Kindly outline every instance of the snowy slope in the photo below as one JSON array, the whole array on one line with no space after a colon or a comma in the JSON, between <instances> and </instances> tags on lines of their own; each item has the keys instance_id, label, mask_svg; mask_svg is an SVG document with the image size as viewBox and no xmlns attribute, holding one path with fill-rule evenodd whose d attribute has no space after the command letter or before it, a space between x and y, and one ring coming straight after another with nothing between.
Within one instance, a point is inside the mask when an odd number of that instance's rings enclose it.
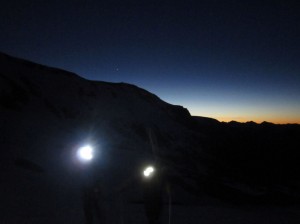
<instances>
[{"instance_id":1,"label":"snowy slope","mask_svg":"<svg viewBox=\"0 0 300 224\"><path fill-rule=\"evenodd\" d=\"M0 97L1 147L3 155L1 160L3 176L6 184L2 186L7 192L5 201L30 201L35 187L41 185L38 189L51 189L53 195L61 195L67 188L70 196L78 194L80 169L74 161L74 151L76 147L86 143L91 143L97 146L99 155L95 163L104 180L108 195L113 194L110 189L115 188L128 178L140 175L143 165L154 160L157 156L175 165L176 160L167 158L179 158L196 143L198 134L190 129L193 119L185 108L168 104L147 91L132 85L124 83L115 83L97 82L86 80L72 73L57 69L47 67L23 60L14 58L4 54L0 54ZM30 215L36 209L42 213L49 207L55 208L56 200L51 199L42 190L34 206L39 207L34 209L28 207ZM16 160L28 160L43 167L45 174L36 174L29 169L14 165ZM129 200L141 200L138 184L134 184L133 188L135 193L128 193ZM154 155L149 139L149 131L154 135L157 148ZM13 208L20 211L24 208L22 203L14 203ZM47 200L46 209L37 205ZM30 186L27 191L22 190L22 185ZM75 209L80 210L80 201L72 204L78 204ZM72 197L67 200L76 200ZM177 173L175 168L173 173ZM68 194L63 195L68 198ZM8 215L10 210L8 205Z\"/></svg>"},{"instance_id":2,"label":"snowy slope","mask_svg":"<svg viewBox=\"0 0 300 224\"><path fill-rule=\"evenodd\" d=\"M219 157L214 154L214 145L220 140L220 144L226 143L228 128L219 134L223 138L215 138L215 130L219 130L220 123L214 120L205 118L193 118L185 108L166 103L153 94L136 86L124 83L111 83L90 81L70 72L44 66L6 55L0 53L0 143L2 155L0 159L1 184L0 188L2 213L0 223L83 223L83 217L80 198L80 187L83 179L90 171L79 166L74 156L76 148L86 143L90 143L96 147L98 154L93 165L98 177L102 180L107 212L110 218L110 223L145 223L142 204L142 196L139 182L141 171L144 165L152 162L157 158L169 169L174 179L173 194L175 217L172 223L204 223L248 223L259 223L258 218L250 219L254 211L239 211L239 216L235 218L236 208L225 208L227 204L209 196L204 192L228 190L224 193L236 191L253 196L260 195L263 190L231 179L226 175L215 178L211 171L213 166L218 163ZM129 185L122 194L116 193L116 189L129 179ZM149 132L154 136L155 147L154 152L149 139ZM280 215L295 214L295 210L287 210ZM281 191L292 192L284 186L276 186ZM297 222L298 218L293 216L290 223ZM219 210L219 219L213 214ZM264 220L269 218L263 213ZM168 221L165 212L164 220ZM271 208L268 212L279 208ZM223 148L218 146L218 150Z\"/></svg>"},{"instance_id":3,"label":"snowy slope","mask_svg":"<svg viewBox=\"0 0 300 224\"><path fill-rule=\"evenodd\" d=\"M132 85L123 83L118 84L110 83L88 81L74 74L56 69L44 67L36 64L21 60L17 60L5 55L1 55L1 114L1 118L14 116L11 120L19 119L15 125L25 129L29 126L23 122L28 122L38 130L48 125L52 126L57 125L63 128L70 127L76 132L76 128L80 131L88 132L91 128L101 133L102 138L107 139L108 143L122 147L136 149L142 151L149 151L149 147L147 133L147 129L157 129L162 132L179 141L182 139L177 136L182 136L182 132L188 131L187 124L192 121L188 111L180 106L173 106L162 101L156 96L144 90ZM30 132L34 128L30 127Z\"/></svg>"}]
</instances>

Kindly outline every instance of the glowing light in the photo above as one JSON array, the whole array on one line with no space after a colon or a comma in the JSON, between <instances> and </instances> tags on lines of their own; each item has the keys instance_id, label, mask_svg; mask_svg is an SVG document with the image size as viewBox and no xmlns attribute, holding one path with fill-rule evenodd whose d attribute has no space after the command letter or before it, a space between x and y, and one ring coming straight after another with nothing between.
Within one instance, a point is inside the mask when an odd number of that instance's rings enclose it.
<instances>
[{"instance_id":1,"label":"glowing light","mask_svg":"<svg viewBox=\"0 0 300 224\"><path fill-rule=\"evenodd\" d=\"M93 148L91 146L87 145L86 146L80 147L77 152L77 156L81 161L86 162L92 160L93 156Z\"/></svg>"},{"instance_id":2,"label":"glowing light","mask_svg":"<svg viewBox=\"0 0 300 224\"><path fill-rule=\"evenodd\" d=\"M153 176L154 168L151 166L147 167L143 172L144 176L146 177L150 177L152 174Z\"/></svg>"}]
</instances>

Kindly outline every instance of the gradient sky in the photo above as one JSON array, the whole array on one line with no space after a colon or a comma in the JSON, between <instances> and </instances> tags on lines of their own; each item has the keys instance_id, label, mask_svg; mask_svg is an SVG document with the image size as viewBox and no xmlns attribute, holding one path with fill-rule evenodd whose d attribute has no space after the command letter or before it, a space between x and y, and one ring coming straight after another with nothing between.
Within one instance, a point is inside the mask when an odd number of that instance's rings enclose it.
<instances>
[{"instance_id":1,"label":"gradient sky","mask_svg":"<svg viewBox=\"0 0 300 224\"><path fill-rule=\"evenodd\" d=\"M88 79L115 82L128 82L151 91L167 102L184 106L194 115L212 117L222 121L252 121L260 122L265 120L276 123L300 123L300 8L295 1L258 1L254 0L244 1L201 0L167 1L125 1L76 0L68 1L56 0L46 1L30 0L22 1L11 0L0 3L0 51L15 56L74 72Z\"/></svg>"}]
</instances>

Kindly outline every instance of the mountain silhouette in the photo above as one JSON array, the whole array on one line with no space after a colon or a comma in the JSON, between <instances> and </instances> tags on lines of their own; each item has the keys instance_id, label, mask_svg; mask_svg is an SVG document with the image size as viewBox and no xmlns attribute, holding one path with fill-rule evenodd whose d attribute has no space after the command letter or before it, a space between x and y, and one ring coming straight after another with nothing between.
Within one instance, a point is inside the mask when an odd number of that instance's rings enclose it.
<instances>
[{"instance_id":1,"label":"mountain silhouette","mask_svg":"<svg viewBox=\"0 0 300 224\"><path fill-rule=\"evenodd\" d=\"M2 179L1 190L2 198L1 202L5 216L9 223L22 223L25 216L45 218L51 223L81 223L80 216L79 195L81 168L75 161L75 150L83 144L92 144L98 152L94 162L97 175L102 180L107 202L113 214L119 196L113 190L132 177L141 178L142 168L147 164L158 162L168 168L174 196L174 205L205 205L230 203L235 204L272 204L283 205L298 204L300 197L300 164L299 140L300 128L297 124L277 125L266 122L259 124L252 122L242 123L234 122L224 123L211 118L191 116L187 109L178 105L172 105L162 100L157 96L139 87L125 83L113 83L87 80L73 73L59 69L53 68L0 53L0 117L1 175ZM123 200L128 204L127 213L132 213L142 199L139 184L135 184L123 193ZM111 223L119 223L116 216L112 215ZM67 214L61 215L67 209Z\"/></svg>"}]
</instances>

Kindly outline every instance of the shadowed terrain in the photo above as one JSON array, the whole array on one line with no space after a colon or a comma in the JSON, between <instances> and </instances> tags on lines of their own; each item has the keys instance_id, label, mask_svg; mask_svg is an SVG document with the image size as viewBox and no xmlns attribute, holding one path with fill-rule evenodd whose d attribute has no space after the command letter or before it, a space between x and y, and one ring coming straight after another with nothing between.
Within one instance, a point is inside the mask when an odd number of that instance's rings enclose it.
<instances>
[{"instance_id":1,"label":"shadowed terrain","mask_svg":"<svg viewBox=\"0 0 300 224\"><path fill-rule=\"evenodd\" d=\"M86 80L73 73L0 54L0 107L1 185L1 205L4 209L3 222L16 223L28 222L35 223L72 223L82 223L82 215L79 191L82 173L74 157L74 150L83 143L89 142L96 146L100 156L95 161L95 169L103 184L110 223L121 223L120 218L113 213L123 214L125 223L145 223L142 206L143 202L140 187L136 182L120 196L115 189L131 178L139 179L143 165L157 161L169 169L169 180L172 184L173 204L175 213L174 223L183 223L183 219L188 219L188 223L198 223L197 219L207 223L213 222L215 214L219 214L219 223L247 223L263 223L268 215L262 211L262 220L255 216L250 220L253 209L267 208L267 213L275 215L276 206L281 206L285 209L279 214L292 223L297 223L300 219L295 213L300 197L299 146L300 126L295 124L277 125L266 122L259 124L253 122L241 123L233 122L223 123L210 118L194 117L183 107L166 103L153 94L136 86L124 83L111 83ZM153 138L152 146L149 137L152 132ZM236 209L242 205L244 210ZM121 206L120 201L126 203ZM233 218L237 213L237 219Z\"/></svg>"}]
</instances>

